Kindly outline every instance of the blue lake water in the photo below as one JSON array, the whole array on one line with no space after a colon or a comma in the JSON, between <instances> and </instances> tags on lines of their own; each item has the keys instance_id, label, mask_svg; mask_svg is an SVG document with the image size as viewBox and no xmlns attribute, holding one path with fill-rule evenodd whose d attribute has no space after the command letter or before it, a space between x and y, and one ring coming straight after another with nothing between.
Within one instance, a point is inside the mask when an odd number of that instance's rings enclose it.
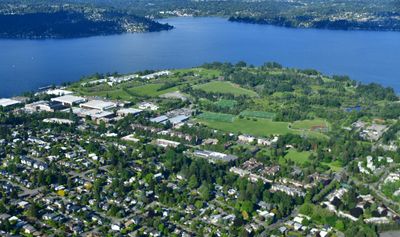
<instances>
[{"instance_id":1,"label":"blue lake water","mask_svg":"<svg viewBox=\"0 0 400 237\"><path fill-rule=\"evenodd\" d=\"M235 62L242 60L258 66L267 61L277 61L285 66L301 68L314 68L328 74L349 75L353 79L365 82L376 82L393 87L400 93L400 32L341 31L304 29L292 29L270 26L233 23L221 18L172 18L162 20L176 26L174 30L166 32L131 34L60 40L0 40L0 97L16 95L24 91L34 90L42 86L77 80L82 76L100 72L119 72L126 73L146 69L157 69L191 67L214 61Z\"/></svg>"}]
</instances>

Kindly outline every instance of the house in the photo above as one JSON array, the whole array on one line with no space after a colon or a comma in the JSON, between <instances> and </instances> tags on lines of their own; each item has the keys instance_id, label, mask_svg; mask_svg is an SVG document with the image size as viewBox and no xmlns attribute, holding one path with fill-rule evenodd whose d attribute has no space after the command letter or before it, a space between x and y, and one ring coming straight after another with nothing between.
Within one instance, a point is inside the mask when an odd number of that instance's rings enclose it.
<instances>
[{"instance_id":1,"label":"house","mask_svg":"<svg viewBox=\"0 0 400 237\"><path fill-rule=\"evenodd\" d=\"M255 137L248 135L240 135L238 136L238 140L239 142L248 143L253 143L251 142L255 141Z\"/></svg>"},{"instance_id":2,"label":"house","mask_svg":"<svg viewBox=\"0 0 400 237\"><path fill-rule=\"evenodd\" d=\"M37 231L36 230L33 226L31 226L33 225L27 224L23 226L22 229L25 234L32 234Z\"/></svg>"},{"instance_id":3,"label":"house","mask_svg":"<svg viewBox=\"0 0 400 237\"><path fill-rule=\"evenodd\" d=\"M120 231L121 229L121 227L120 226L116 224L112 224L111 226L111 230L116 231Z\"/></svg>"},{"instance_id":4,"label":"house","mask_svg":"<svg viewBox=\"0 0 400 237\"><path fill-rule=\"evenodd\" d=\"M139 142L140 140L141 139L135 138L135 135L133 134L130 135L128 135L126 136L121 138L121 140L132 142Z\"/></svg>"}]
</instances>

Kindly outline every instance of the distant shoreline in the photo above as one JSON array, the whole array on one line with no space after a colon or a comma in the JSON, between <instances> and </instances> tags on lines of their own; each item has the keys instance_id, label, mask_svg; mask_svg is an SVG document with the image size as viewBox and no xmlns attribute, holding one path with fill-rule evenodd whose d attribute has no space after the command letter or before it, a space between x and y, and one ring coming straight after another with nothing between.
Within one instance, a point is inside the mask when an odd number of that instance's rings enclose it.
<instances>
[{"instance_id":1,"label":"distant shoreline","mask_svg":"<svg viewBox=\"0 0 400 237\"><path fill-rule=\"evenodd\" d=\"M229 17L228 20L230 22L242 23L246 24L269 25L274 26L291 28L298 29L309 29L328 30L332 30L355 31L363 31L386 32L400 32L400 25L398 28L377 26L370 24L370 22L363 22L362 24L358 22L354 22L346 20L347 21L323 21L315 23L316 25L307 26L303 25L298 25L289 21L281 21L273 19L260 19L248 17Z\"/></svg>"}]
</instances>

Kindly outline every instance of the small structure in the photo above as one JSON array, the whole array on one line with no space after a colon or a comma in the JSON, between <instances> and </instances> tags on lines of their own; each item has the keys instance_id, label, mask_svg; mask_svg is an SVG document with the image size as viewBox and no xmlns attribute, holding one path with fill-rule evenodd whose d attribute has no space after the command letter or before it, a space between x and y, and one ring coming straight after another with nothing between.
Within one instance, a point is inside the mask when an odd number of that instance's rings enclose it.
<instances>
[{"instance_id":1,"label":"small structure","mask_svg":"<svg viewBox=\"0 0 400 237\"><path fill-rule=\"evenodd\" d=\"M173 141L164 139L157 139L155 142L155 144L165 148L168 147L174 147L174 148L180 145L180 143L178 142Z\"/></svg>"},{"instance_id":2,"label":"small structure","mask_svg":"<svg viewBox=\"0 0 400 237\"><path fill-rule=\"evenodd\" d=\"M160 108L156 105L150 102L142 102L138 104L138 108L144 110L149 110L154 111L159 109Z\"/></svg>"},{"instance_id":3,"label":"small structure","mask_svg":"<svg viewBox=\"0 0 400 237\"><path fill-rule=\"evenodd\" d=\"M122 117L124 116L131 115L135 115L139 114L144 110L132 108L123 108L117 111L117 115Z\"/></svg>"}]
</instances>

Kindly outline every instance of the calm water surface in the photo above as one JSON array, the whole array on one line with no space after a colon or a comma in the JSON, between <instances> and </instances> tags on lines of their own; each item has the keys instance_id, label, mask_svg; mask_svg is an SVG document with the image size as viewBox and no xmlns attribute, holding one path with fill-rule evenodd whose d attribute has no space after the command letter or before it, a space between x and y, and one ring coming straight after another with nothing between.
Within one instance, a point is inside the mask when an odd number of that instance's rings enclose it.
<instances>
[{"instance_id":1,"label":"calm water surface","mask_svg":"<svg viewBox=\"0 0 400 237\"><path fill-rule=\"evenodd\" d=\"M233 23L221 18L172 18L163 20L175 26L174 30L166 32L116 35L64 40L0 40L0 97L16 95L24 91L33 90L42 86L77 80L82 76L100 72L133 72L137 70L191 67L214 61L224 61L235 62L243 60L255 65L259 65L267 61L276 61L286 66L302 68L314 68L328 74L346 74L357 80L365 82L376 82L393 87L400 93L400 32L339 31L304 29L292 29L270 26Z\"/></svg>"}]
</instances>

